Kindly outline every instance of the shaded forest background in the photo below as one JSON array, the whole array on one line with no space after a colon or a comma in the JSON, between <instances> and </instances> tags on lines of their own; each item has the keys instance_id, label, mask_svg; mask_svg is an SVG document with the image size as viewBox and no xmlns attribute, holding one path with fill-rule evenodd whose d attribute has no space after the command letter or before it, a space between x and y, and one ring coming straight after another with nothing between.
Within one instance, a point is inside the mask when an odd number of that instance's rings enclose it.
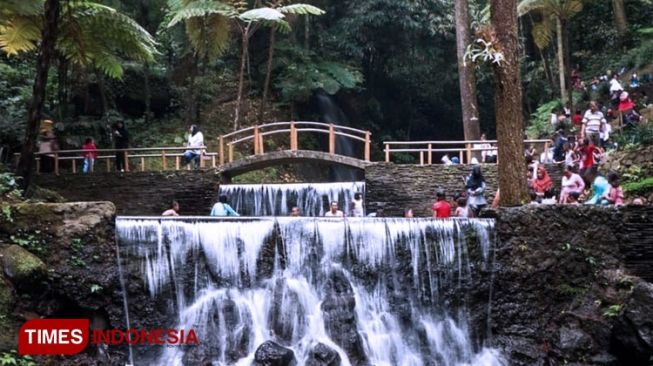
<instances>
[{"instance_id":1,"label":"shaded forest background","mask_svg":"<svg viewBox=\"0 0 653 366\"><path fill-rule=\"evenodd\" d=\"M453 1L447 0L318 0L306 2L326 11L323 16L287 15L289 32L275 31L270 78L269 104L261 114L273 27L261 26L248 40L240 127L275 120L329 120L372 131L375 143L387 140L463 139L463 132L456 56ZM126 52L118 52L116 59L121 69L108 69L98 62L75 62L63 54L56 54L50 71L44 118L53 119L63 147L78 148L86 136L95 136L101 148L110 146L107 126L123 119L132 134L132 146L183 145L188 125L199 123L209 138L233 129L242 54L241 34L237 27L230 28L224 49L212 49L214 43L197 41L203 34L225 26L204 21L190 29L188 19L169 26L183 0L98 1L132 18L154 37L157 52L151 61L130 61ZM615 14L612 0L584 0L580 11L571 15L567 22L568 43L563 51L569 56L568 65L578 66L584 80L615 71L649 73L653 55L653 35L650 31L653 7L650 0L622 0L627 28ZM536 36L538 24L548 19L549 13L533 12L520 17L520 31L524 117L531 125L546 118L560 99L555 34L544 48ZM0 55L0 142L14 152L21 143L35 70L36 52ZM495 137L493 70L487 65L481 65L475 70L481 129L491 137ZM472 35L487 21L486 1L469 0ZM234 1L245 10L265 5L275 7L289 2ZM579 107L593 96L588 93L576 92L573 99ZM608 96L607 86L603 86L598 96Z\"/></svg>"}]
</instances>

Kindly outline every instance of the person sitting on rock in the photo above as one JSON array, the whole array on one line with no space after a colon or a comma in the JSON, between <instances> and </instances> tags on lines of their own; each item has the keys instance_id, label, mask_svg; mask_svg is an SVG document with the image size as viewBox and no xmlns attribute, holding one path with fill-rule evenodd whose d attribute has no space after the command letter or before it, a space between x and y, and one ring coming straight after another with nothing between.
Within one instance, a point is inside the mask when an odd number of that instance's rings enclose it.
<instances>
[{"instance_id":1,"label":"person sitting on rock","mask_svg":"<svg viewBox=\"0 0 653 366\"><path fill-rule=\"evenodd\" d=\"M213 207L211 211L210 216L232 216L236 217L240 216L227 202L227 196L223 195L219 195L219 201Z\"/></svg>"},{"instance_id":2,"label":"person sitting on rock","mask_svg":"<svg viewBox=\"0 0 653 366\"><path fill-rule=\"evenodd\" d=\"M624 205L624 193L622 188L620 185L620 179L617 173L611 171L608 175L608 181L610 184L610 188L608 192L604 194L603 199L609 204L618 205L616 206Z\"/></svg>"},{"instance_id":3,"label":"person sitting on rock","mask_svg":"<svg viewBox=\"0 0 653 366\"><path fill-rule=\"evenodd\" d=\"M343 211L339 210L338 207L338 202L336 201L332 201L330 205L330 210L325 213L324 216L327 217L344 217L344 215Z\"/></svg>"},{"instance_id":4,"label":"person sitting on rock","mask_svg":"<svg viewBox=\"0 0 653 366\"><path fill-rule=\"evenodd\" d=\"M571 193L578 193L579 197L585 188L585 183L579 174L574 173L573 166L566 166L563 174L561 188L562 186L559 201L562 204L569 203L569 197Z\"/></svg>"},{"instance_id":5,"label":"person sitting on rock","mask_svg":"<svg viewBox=\"0 0 653 366\"><path fill-rule=\"evenodd\" d=\"M586 204L601 204L601 198L610 190L610 185L606 179L602 176L598 174L596 167L594 167L585 173L585 177L586 187L591 185L592 191L592 196L584 202Z\"/></svg>"},{"instance_id":6,"label":"person sitting on rock","mask_svg":"<svg viewBox=\"0 0 653 366\"><path fill-rule=\"evenodd\" d=\"M179 203L175 200L173 200L171 206L171 208L167 210L162 213L162 216L179 216L178 212L179 210Z\"/></svg>"},{"instance_id":7,"label":"person sitting on rock","mask_svg":"<svg viewBox=\"0 0 653 366\"><path fill-rule=\"evenodd\" d=\"M538 166L536 176L532 183L532 187L536 194L541 197L549 196L553 188L553 182L543 165Z\"/></svg>"}]
</instances>

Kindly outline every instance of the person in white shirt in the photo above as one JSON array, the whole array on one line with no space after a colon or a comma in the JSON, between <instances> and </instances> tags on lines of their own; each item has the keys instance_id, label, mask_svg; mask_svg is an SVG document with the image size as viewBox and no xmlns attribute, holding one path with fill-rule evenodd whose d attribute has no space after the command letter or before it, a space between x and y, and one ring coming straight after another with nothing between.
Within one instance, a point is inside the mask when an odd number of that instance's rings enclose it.
<instances>
[{"instance_id":1,"label":"person in white shirt","mask_svg":"<svg viewBox=\"0 0 653 366\"><path fill-rule=\"evenodd\" d=\"M330 205L330 210L325 213L324 216L327 217L344 217L344 215L343 211L339 210L338 207L338 203L337 201L333 201Z\"/></svg>"},{"instance_id":2,"label":"person in white shirt","mask_svg":"<svg viewBox=\"0 0 653 366\"><path fill-rule=\"evenodd\" d=\"M599 145L600 134L605 128L607 122L602 112L598 109L598 105L596 101L592 101L590 104L590 109L585 112L582 122L581 137L583 138L587 138L593 141L595 145Z\"/></svg>"},{"instance_id":3,"label":"person in white shirt","mask_svg":"<svg viewBox=\"0 0 653 366\"><path fill-rule=\"evenodd\" d=\"M623 90L623 86L621 84L618 79L618 74L614 73L609 83L610 87L609 92L610 90L611 99L616 99Z\"/></svg>"},{"instance_id":4,"label":"person in white shirt","mask_svg":"<svg viewBox=\"0 0 653 366\"><path fill-rule=\"evenodd\" d=\"M351 203L351 216L354 217L364 217L364 211L362 195L362 194L358 192L356 193L355 193L353 201Z\"/></svg>"},{"instance_id":5,"label":"person in white shirt","mask_svg":"<svg viewBox=\"0 0 653 366\"><path fill-rule=\"evenodd\" d=\"M185 151L183 156L184 160L184 164L190 164L192 161L197 168L200 164L200 160L202 152L202 148L204 147L204 141L202 133L197 125L191 125L189 131L190 133L188 139L187 147L196 149L190 149Z\"/></svg>"}]
</instances>

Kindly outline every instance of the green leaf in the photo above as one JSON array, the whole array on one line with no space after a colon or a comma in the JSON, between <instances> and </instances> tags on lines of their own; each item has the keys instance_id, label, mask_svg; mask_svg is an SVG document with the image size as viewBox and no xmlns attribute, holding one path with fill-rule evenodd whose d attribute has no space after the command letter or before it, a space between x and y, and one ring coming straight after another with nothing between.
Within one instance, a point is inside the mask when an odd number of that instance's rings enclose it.
<instances>
[{"instance_id":1,"label":"green leaf","mask_svg":"<svg viewBox=\"0 0 653 366\"><path fill-rule=\"evenodd\" d=\"M315 6L308 4L292 4L282 7L276 8L279 12L284 13L290 14L307 15L321 15L325 14L325 11Z\"/></svg>"},{"instance_id":2,"label":"green leaf","mask_svg":"<svg viewBox=\"0 0 653 366\"><path fill-rule=\"evenodd\" d=\"M173 12L174 15L171 21L168 23L167 27L172 27L181 21L197 17L202 17L210 15L221 15L230 18L236 17L238 14L236 10L231 6L220 2L208 0L191 1L181 8Z\"/></svg>"}]
</instances>

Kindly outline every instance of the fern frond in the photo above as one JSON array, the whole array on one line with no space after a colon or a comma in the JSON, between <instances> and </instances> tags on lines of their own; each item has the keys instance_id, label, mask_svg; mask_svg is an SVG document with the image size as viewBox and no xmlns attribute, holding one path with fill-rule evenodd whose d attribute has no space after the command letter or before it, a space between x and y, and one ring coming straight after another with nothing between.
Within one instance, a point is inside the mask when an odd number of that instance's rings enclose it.
<instances>
[{"instance_id":1,"label":"fern frond","mask_svg":"<svg viewBox=\"0 0 653 366\"><path fill-rule=\"evenodd\" d=\"M280 21L284 19L285 15L278 10L267 7L262 7L246 11L239 15L240 19L246 22L271 21L271 22Z\"/></svg>"},{"instance_id":2,"label":"fern frond","mask_svg":"<svg viewBox=\"0 0 653 366\"><path fill-rule=\"evenodd\" d=\"M32 17L16 16L5 24L0 26L0 49L4 52L10 55L14 55L20 52L30 51L36 48L36 42L40 39L41 33L38 21L38 17Z\"/></svg>"},{"instance_id":3,"label":"fern frond","mask_svg":"<svg viewBox=\"0 0 653 366\"><path fill-rule=\"evenodd\" d=\"M231 19L220 15L210 15L212 16L201 18L193 18L186 20L186 33L191 44L200 57L207 57L210 59L215 59L221 56L228 48L230 37L230 33Z\"/></svg>"},{"instance_id":4,"label":"fern frond","mask_svg":"<svg viewBox=\"0 0 653 366\"><path fill-rule=\"evenodd\" d=\"M216 1L208 0L199 0L195 1L189 2L177 10L171 9L174 13L172 20L168 23L167 27L171 27L182 21L196 17L202 17L212 15L221 15L230 18L237 16L237 11L233 6Z\"/></svg>"},{"instance_id":5,"label":"fern frond","mask_svg":"<svg viewBox=\"0 0 653 366\"><path fill-rule=\"evenodd\" d=\"M544 19L543 21L535 23L532 30L532 34L533 40L538 49L542 50L549 46L551 42L553 36L554 28L552 23L550 19Z\"/></svg>"},{"instance_id":6,"label":"fern frond","mask_svg":"<svg viewBox=\"0 0 653 366\"><path fill-rule=\"evenodd\" d=\"M5 24L6 21L16 16L28 17L37 16L43 12L44 0L2 0L0 6L0 24Z\"/></svg>"},{"instance_id":7,"label":"fern frond","mask_svg":"<svg viewBox=\"0 0 653 366\"><path fill-rule=\"evenodd\" d=\"M295 4L279 7L275 9L280 12L286 14L309 15L321 15L325 14L325 11L313 5L300 3L301 4Z\"/></svg>"}]
</instances>

